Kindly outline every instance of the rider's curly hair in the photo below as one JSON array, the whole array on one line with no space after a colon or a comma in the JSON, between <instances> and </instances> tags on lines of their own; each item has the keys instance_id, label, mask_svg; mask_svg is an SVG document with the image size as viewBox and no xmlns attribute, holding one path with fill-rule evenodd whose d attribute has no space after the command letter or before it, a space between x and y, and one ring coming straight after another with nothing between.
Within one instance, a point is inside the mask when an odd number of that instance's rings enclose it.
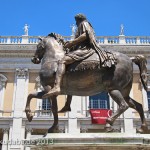
<instances>
[{"instance_id":1,"label":"rider's curly hair","mask_svg":"<svg viewBox=\"0 0 150 150\"><path fill-rule=\"evenodd\" d=\"M81 13L80 13L76 15L75 14L75 19L86 20L87 19L85 15Z\"/></svg>"}]
</instances>

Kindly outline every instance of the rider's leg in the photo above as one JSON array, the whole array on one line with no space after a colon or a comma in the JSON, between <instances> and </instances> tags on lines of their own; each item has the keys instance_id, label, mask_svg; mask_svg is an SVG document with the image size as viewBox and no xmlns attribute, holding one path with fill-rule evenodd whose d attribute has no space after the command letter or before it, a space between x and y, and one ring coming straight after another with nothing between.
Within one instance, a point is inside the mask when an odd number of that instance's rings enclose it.
<instances>
[{"instance_id":1,"label":"rider's leg","mask_svg":"<svg viewBox=\"0 0 150 150\"><path fill-rule=\"evenodd\" d=\"M73 63L75 60L68 56L66 56L60 61L59 61L57 70L56 75L56 77L55 84L52 90L51 90L42 97L45 98L46 98L52 95L58 95L60 92L60 85L64 74L66 69L66 65L69 64Z\"/></svg>"}]
</instances>

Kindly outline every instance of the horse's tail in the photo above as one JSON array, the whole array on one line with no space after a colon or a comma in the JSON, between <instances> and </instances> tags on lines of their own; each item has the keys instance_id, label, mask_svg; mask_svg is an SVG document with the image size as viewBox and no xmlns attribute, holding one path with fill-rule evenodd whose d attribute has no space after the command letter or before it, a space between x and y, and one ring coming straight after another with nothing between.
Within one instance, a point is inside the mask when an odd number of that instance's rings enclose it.
<instances>
[{"instance_id":1,"label":"horse's tail","mask_svg":"<svg viewBox=\"0 0 150 150\"><path fill-rule=\"evenodd\" d=\"M147 82L148 80L147 75L148 77L147 70L147 62L146 58L142 55L138 55L134 57L129 58L133 61L131 62L133 62L137 65L138 65L140 71L140 75L141 81L145 90L147 91Z\"/></svg>"}]
</instances>

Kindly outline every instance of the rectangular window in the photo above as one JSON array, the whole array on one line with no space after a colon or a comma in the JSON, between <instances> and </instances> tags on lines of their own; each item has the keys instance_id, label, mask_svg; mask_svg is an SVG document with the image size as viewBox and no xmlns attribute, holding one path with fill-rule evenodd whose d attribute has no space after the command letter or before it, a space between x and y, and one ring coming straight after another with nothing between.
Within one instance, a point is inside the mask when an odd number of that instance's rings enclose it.
<instances>
[{"instance_id":1,"label":"rectangular window","mask_svg":"<svg viewBox=\"0 0 150 150\"><path fill-rule=\"evenodd\" d=\"M107 93L105 92L92 96L89 97L89 102L90 104L89 105L90 109L109 109L110 108L109 105L109 97Z\"/></svg>"},{"instance_id":2,"label":"rectangular window","mask_svg":"<svg viewBox=\"0 0 150 150\"><path fill-rule=\"evenodd\" d=\"M51 104L49 99L43 99L42 102L42 115L50 115L51 113Z\"/></svg>"}]
</instances>

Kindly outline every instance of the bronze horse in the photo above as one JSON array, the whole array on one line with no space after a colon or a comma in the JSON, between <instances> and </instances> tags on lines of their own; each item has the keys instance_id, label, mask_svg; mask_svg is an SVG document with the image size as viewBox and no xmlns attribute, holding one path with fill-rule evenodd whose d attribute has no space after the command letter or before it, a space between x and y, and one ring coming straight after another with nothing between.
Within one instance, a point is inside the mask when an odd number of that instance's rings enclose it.
<instances>
[{"instance_id":1,"label":"bronze horse","mask_svg":"<svg viewBox=\"0 0 150 150\"><path fill-rule=\"evenodd\" d=\"M143 108L141 104L137 102L129 96L132 85L133 79L133 62L139 66L141 80L146 91L147 89L147 76L146 60L144 56L140 55L130 58L126 55L118 52L112 52L116 57L117 63L114 67L108 68L101 68L99 62L98 57L96 53L89 58L85 60L68 65L61 86L61 94L68 96L67 100L70 101L73 95L82 96L89 96L97 94L104 91L108 92L112 99L119 105L118 109L111 117L107 119L106 129L109 131L112 129L111 127L114 121L126 110L130 107L134 109L139 113L141 120L142 124L140 129L137 131L141 133L146 132L147 128L146 120L144 114ZM63 48L63 38L59 35L53 33L46 37L40 40L37 46L37 49L33 58L32 57L32 62L36 64L41 63L41 69L39 73L41 84L44 90L40 92L30 93L27 98L27 102L25 110L28 120L31 121L33 117L30 108L30 102L32 98L37 98L42 99L43 95L49 91L54 85L56 72L58 64L57 64L60 59L66 54ZM52 103L52 111L54 118L54 122L52 126L48 129L48 133L55 132L53 131L57 128L58 120L57 95L54 95L48 98Z\"/></svg>"}]
</instances>

